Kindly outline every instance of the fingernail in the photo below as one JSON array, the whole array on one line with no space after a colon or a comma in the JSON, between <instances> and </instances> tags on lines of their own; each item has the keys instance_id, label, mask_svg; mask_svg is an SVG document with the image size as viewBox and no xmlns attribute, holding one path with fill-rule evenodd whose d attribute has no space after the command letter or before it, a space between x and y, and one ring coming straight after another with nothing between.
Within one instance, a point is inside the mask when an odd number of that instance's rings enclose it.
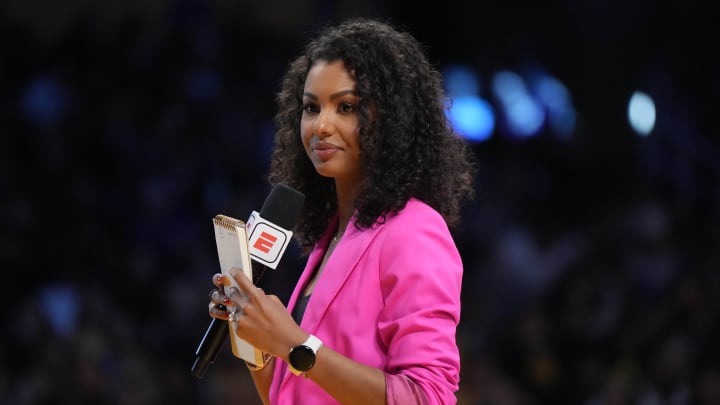
<instances>
[{"instance_id":1,"label":"fingernail","mask_svg":"<svg viewBox=\"0 0 720 405\"><path fill-rule=\"evenodd\" d=\"M215 279L216 283L221 284L222 282L223 276L219 274L215 276Z\"/></svg>"},{"instance_id":2,"label":"fingernail","mask_svg":"<svg viewBox=\"0 0 720 405\"><path fill-rule=\"evenodd\" d=\"M224 297L222 300L222 302L226 304L230 304L231 302L231 301L228 297Z\"/></svg>"}]
</instances>

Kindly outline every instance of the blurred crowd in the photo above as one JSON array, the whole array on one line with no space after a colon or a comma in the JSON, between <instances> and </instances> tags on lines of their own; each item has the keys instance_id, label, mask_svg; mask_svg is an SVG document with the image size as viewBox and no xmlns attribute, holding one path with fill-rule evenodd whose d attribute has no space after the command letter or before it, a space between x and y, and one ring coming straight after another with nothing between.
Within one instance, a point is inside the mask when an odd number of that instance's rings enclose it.
<instances>
[{"instance_id":1,"label":"blurred crowd","mask_svg":"<svg viewBox=\"0 0 720 405\"><path fill-rule=\"evenodd\" d=\"M189 374L196 347L210 320L206 312L211 275L219 269L210 219L219 212L242 218L259 209L269 189L264 178L272 136L273 97L282 74L302 42L302 37L214 24L197 16L204 9L171 10L160 24L129 18L109 29L98 25L92 13L81 14L57 38L41 40L23 24L0 24L0 262L4 274L0 344L0 404L259 404L248 373L226 346L204 380ZM453 231L465 264L462 319L457 337L463 355L459 403L470 405L513 404L720 404L720 218L720 192L686 195L648 170L635 158L644 145L627 143L611 158L583 143L595 133L562 142L543 137L519 143L497 138L474 146L478 159L477 198L465 208L462 225ZM285 301L304 263L297 250L289 252L278 270L264 273L258 283Z\"/></svg>"}]
</instances>

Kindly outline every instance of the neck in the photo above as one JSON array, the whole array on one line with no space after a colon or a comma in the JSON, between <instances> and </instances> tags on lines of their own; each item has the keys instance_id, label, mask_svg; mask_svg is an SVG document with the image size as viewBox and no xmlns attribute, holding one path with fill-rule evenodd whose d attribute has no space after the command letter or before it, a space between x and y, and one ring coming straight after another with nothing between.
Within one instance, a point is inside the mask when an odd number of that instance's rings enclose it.
<instances>
[{"instance_id":1,"label":"neck","mask_svg":"<svg viewBox=\"0 0 720 405\"><path fill-rule=\"evenodd\" d=\"M351 185L341 182L336 179L336 193L338 201L338 213L339 217L338 228L338 234L342 234L345 230L354 212L355 206L355 200L358 193L358 189L357 182Z\"/></svg>"},{"instance_id":2,"label":"neck","mask_svg":"<svg viewBox=\"0 0 720 405\"><path fill-rule=\"evenodd\" d=\"M335 235L342 235L345 231L350 220L352 213L352 207L347 207L343 208L340 204L338 207L338 228Z\"/></svg>"}]
</instances>

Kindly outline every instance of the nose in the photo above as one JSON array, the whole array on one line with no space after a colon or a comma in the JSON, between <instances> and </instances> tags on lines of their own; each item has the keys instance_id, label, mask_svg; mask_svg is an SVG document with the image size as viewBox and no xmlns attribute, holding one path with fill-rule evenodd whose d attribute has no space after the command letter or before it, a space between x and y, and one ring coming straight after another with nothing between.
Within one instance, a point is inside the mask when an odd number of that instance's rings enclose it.
<instances>
[{"instance_id":1,"label":"nose","mask_svg":"<svg viewBox=\"0 0 720 405\"><path fill-rule=\"evenodd\" d=\"M313 133L321 139L325 138L333 133L334 127L332 120L332 112L328 111L327 109L323 109L318 115L314 123L313 128Z\"/></svg>"}]
</instances>

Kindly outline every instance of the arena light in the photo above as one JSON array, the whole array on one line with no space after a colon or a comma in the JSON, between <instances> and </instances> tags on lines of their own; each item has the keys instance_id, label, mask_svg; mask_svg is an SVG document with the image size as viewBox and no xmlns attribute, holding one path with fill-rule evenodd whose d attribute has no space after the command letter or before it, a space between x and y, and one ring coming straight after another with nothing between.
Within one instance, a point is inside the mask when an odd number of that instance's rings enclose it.
<instances>
[{"instance_id":1,"label":"arena light","mask_svg":"<svg viewBox=\"0 0 720 405\"><path fill-rule=\"evenodd\" d=\"M576 113L570 92L566 86L558 79L547 74L548 73L538 71L531 75L529 81L529 85L533 93L538 100L544 107L547 112L547 116L549 127L552 133L562 138L568 138L574 133L576 121Z\"/></svg>"},{"instance_id":2,"label":"arena light","mask_svg":"<svg viewBox=\"0 0 720 405\"><path fill-rule=\"evenodd\" d=\"M480 96L480 81L478 76L469 66L458 64L446 67L442 72L446 92L449 98L447 115L453 128L459 135L472 142L483 142L491 137L495 127L494 111L490 104Z\"/></svg>"},{"instance_id":3,"label":"arena light","mask_svg":"<svg viewBox=\"0 0 720 405\"><path fill-rule=\"evenodd\" d=\"M656 116L656 111L654 102L649 95L641 91L635 91L630 98L628 105L627 114L629 122L633 130L640 136L649 136L655 126Z\"/></svg>"},{"instance_id":4,"label":"arena light","mask_svg":"<svg viewBox=\"0 0 720 405\"><path fill-rule=\"evenodd\" d=\"M493 76L492 83L493 93L501 108L504 121L510 136L520 138L527 138L538 134L542 129L545 122L546 116L545 112L538 102L531 96L524 81L521 76L516 73L509 71L500 71Z\"/></svg>"},{"instance_id":5,"label":"arena light","mask_svg":"<svg viewBox=\"0 0 720 405\"><path fill-rule=\"evenodd\" d=\"M495 126L495 121L492 108L489 103L477 96L470 95L453 99L449 111L449 118L456 132L468 140L475 142L481 142L490 138Z\"/></svg>"}]
</instances>

